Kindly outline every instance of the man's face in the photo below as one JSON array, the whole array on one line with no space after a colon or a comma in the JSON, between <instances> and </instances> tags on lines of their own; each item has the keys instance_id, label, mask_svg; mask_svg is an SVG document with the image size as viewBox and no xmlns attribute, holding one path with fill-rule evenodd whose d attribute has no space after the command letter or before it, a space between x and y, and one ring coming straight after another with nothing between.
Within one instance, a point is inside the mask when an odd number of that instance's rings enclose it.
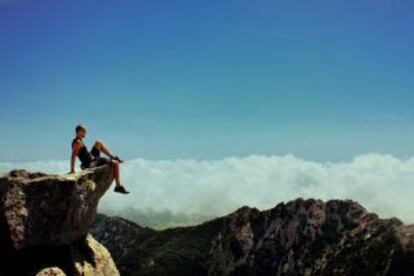
<instances>
[{"instance_id":1,"label":"man's face","mask_svg":"<svg viewBox=\"0 0 414 276\"><path fill-rule=\"evenodd\" d=\"M81 138L85 138L87 133L87 130L79 130L78 134Z\"/></svg>"}]
</instances>

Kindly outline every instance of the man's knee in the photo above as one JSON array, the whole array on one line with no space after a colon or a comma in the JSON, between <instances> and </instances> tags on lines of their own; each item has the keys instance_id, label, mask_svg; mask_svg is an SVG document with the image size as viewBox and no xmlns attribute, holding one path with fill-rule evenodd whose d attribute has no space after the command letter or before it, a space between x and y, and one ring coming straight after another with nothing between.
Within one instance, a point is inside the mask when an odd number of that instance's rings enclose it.
<instances>
[{"instance_id":1,"label":"man's knee","mask_svg":"<svg viewBox=\"0 0 414 276\"><path fill-rule=\"evenodd\" d=\"M96 149L101 149L102 148L103 142L99 140L96 140L94 144L94 147L98 148Z\"/></svg>"}]
</instances>

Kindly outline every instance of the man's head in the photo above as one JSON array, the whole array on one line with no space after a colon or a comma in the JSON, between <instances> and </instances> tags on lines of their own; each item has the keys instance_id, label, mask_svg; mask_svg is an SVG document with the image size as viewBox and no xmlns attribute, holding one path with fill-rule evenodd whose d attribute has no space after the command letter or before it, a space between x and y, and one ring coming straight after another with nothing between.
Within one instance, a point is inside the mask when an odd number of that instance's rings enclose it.
<instances>
[{"instance_id":1,"label":"man's head","mask_svg":"<svg viewBox=\"0 0 414 276\"><path fill-rule=\"evenodd\" d=\"M75 129L76 133L77 136L83 138L87 137L86 136L87 131L86 127L80 124L81 125L77 125Z\"/></svg>"}]
</instances>

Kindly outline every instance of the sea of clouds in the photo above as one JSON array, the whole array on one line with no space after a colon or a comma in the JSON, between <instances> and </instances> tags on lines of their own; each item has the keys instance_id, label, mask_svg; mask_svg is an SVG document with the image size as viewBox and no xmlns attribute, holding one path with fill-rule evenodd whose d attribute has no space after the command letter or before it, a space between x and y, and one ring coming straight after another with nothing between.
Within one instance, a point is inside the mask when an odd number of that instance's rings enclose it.
<instances>
[{"instance_id":1,"label":"sea of clouds","mask_svg":"<svg viewBox=\"0 0 414 276\"><path fill-rule=\"evenodd\" d=\"M338 198L348 198L358 201L368 210L376 212L382 217L396 216L406 223L414 223L414 158L403 160L390 155L366 154L355 157L351 162L322 163L303 160L292 155L278 156L260 156L254 155L241 158L227 158L219 160L156 160L136 159L125 162L122 166L122 181L132 193L126 196L110 192L106 193L100 204L101 211L112 211L118 213L125 208L132 208L140 210L168 211L183 214L200 214L212 217L226 214L244 205L265 209L273 207L279 202L291 200L298 197L327 199ZM0 172L6 172L12 169L21 168L52 173L67 173L69 169L69 161L44 161L25 163L8 163L0 162Z\"/></svg>"}]
</instances>

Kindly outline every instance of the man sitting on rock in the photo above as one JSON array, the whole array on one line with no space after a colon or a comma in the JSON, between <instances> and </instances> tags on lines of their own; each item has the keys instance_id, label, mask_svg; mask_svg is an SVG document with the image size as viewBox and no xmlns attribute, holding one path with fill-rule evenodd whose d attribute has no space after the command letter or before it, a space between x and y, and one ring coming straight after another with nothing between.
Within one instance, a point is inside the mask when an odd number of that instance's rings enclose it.
<instances>
[{"instance_id":1,"label":"man sitting on rock","mask_svg":"<svg viewBox=\"0 0 414 276\"><path fill-rule=\"evenodd\" d=\"M114 178L116 182L116 186L114 190L116 192L124 194L130 193L121 185L120 180L120 173L119 164L123 162L119 157L111 154L107 146L102 142L96 141L90 152L88 150L86 146L83 141L86 136L87 131L85 126L81 125L77 125L75 131L76 129L76 136L72 142L71 169L71 173L75 173L75 168L76 156L80 159L82 169L92 168L100 166L107 164L112 164ZM100 157L101 152L108 156L110 159L104 157Z\"/></svg>"}]
</instances>

